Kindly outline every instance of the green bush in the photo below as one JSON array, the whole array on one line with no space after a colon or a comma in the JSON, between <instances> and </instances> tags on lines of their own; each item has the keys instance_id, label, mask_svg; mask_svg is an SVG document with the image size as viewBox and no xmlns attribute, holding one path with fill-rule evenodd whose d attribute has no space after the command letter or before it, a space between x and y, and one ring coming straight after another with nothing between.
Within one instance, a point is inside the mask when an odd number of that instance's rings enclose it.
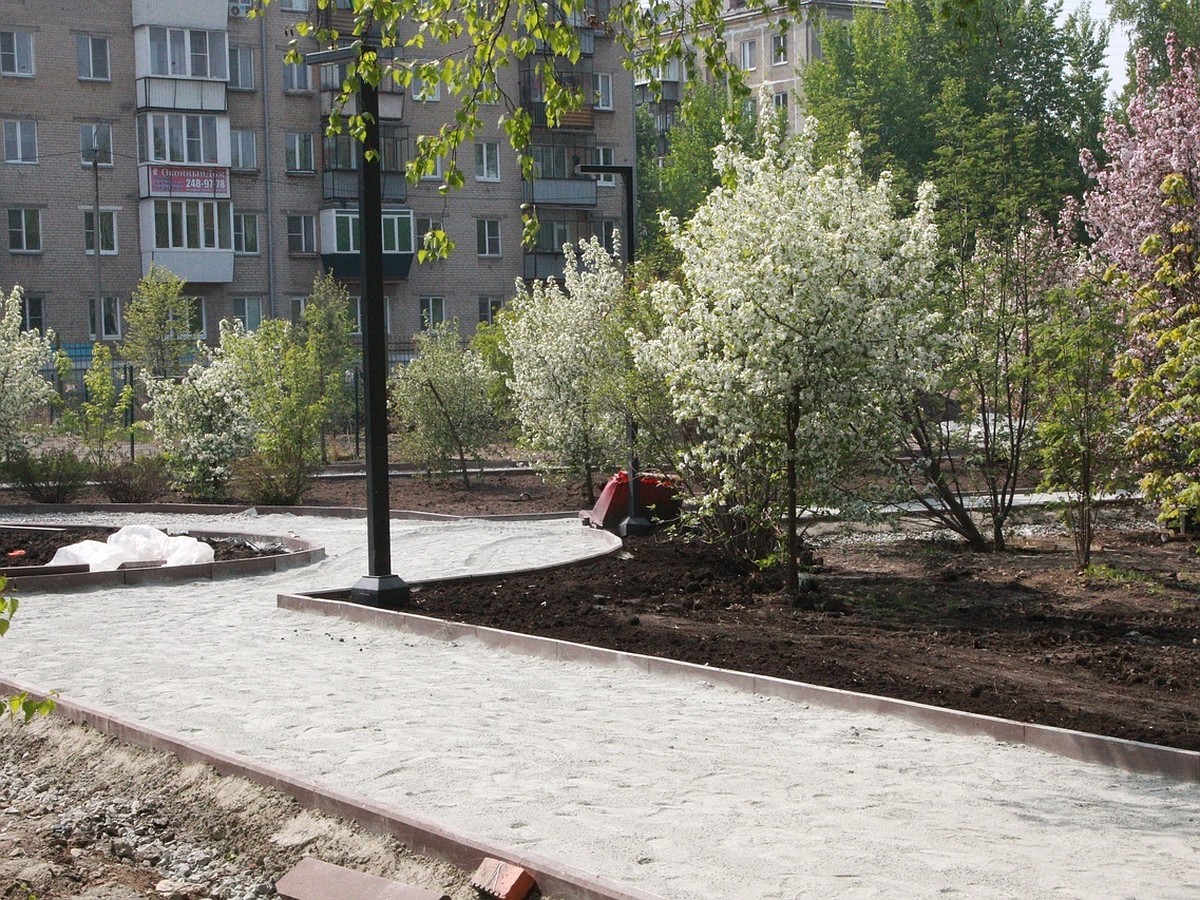
<instances>
[{"instance_id":1,"label":"green bush","mask_svg":"<svg viewBox=\"0 0 1200 900\"><path fill-rule=\"evenodd\" d=\"M17 490L36 503L70 503L82 493L92 473L90 465L66 448L35 455L23 449L10 457L8 468L12 480Z\"/></svg>"},{"instance_id":2,"label":"green bush","mask_svg":"<svg viewBox=\"0 0 1200 900\"><path fill-rule=\"evenodd\" d=\"M258 452L237 462L233 488L237 495L257 505L272 506L291 506L299 504L312 489L319 464L299 447L283 455Z\"/></svg>"}]
</instances>

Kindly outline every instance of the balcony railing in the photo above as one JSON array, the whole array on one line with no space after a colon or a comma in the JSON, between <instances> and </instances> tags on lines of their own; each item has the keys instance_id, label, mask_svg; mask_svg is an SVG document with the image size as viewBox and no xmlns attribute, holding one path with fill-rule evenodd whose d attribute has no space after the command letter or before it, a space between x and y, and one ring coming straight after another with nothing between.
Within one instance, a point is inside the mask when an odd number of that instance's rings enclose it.
<instances>
[{"instance_id":1,"label":"balcony railing","mask_svg":"<svg viewBox=\"0 0 1200 900\"><path fill-rule=\"evenodd\" d=\"M359 173L355 170L327 170L322 173L324 200L329 201L358 199L359 194ZM382 199L384 203L398 203L407 201L407 183L403 173L393 172L383 172L381 176Z\"/></svg>"},{"instance_id":2,"label":"balcony railing","mask_svg":"<svg viewBox=\"0 0 1200 900\"><path fill-rule=\"evenodd\" d=\"M543 280L549 278L561 279L564 273L566 258L561 252L556 253L533 251L527 251L523 257L523 277L527 280Z\"/></svg>"},{"instance_id":3,"label":"balcony railing","mask_svg":"<svg viewBox=\"0 0 1200 900\"><path fill-rule=\"evenodd\" d=\"M594 207L597 203L597 181L593 178L536 178L531 182L525 182L525 202L550 206L585 207Z\"/></svg>"},{"instance_id":4,"label":"balcony railing","mask_svg":"<svg viewBox=\"0 0 1200 900\"><path fill-rule=\"evenodd\" d=\"M136 81L136 94L138 108L193 110L208 112L223 112L227 111L226 85L223 81L154 77L142 77Z\"/></svg>"}]
</instances>

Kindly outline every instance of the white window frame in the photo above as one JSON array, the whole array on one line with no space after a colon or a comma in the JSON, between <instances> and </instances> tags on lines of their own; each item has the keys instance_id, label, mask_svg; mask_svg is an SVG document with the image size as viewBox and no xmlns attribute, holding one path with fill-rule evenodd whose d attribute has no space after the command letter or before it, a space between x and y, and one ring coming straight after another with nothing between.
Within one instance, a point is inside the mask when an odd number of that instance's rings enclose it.
<instances>
[{"instance_id":1,"label":"white window frame","mask_svg":"<svg viewBox=\"0 0 1200 900\"><path fill-rule=\"evenodd\" d=\"M613 102L612 77L610 73L597 72L592 74L593 92L593 109L611 112L614 108Z\"/></svg>"},{"instance_id":2,"label":"white window frame","mask_svg":"<svg viewBox=\"0 0 1200 900\"><path fill-rule=\"evenodd\" d=\"M98 149L99 166L109 168L113 167L112 142L112 124L105 122L79 124L81 165L90 167L92 163L91 154L94 147Z\"/></svg>"},{"instance_id":3,"label":"white window frame","mask_svg":"<svg viewBox=\"0 0 1200 900\"><path fill-rule=\"evenodd\" d=\"M615 148L611 146L598 146L594 148L594 155L597 164L606 165L615 165ZM616 173L600 173L597 177L597 185L604 187L616 187Z\"/></svg>"},{"instance_id":4,"label":"white window frame","mask_svg":"<svg viewBox=\"0 0 1200 900\"><path fill-rule=\"evenodd\" d=\"M295 173L310 174L315 172L313 137L311 133L305 132L287 132L285 136L285 170L289 173ZM300 165L304 162L308 162L306 168Z\"/></svg>"},{"instance_id":5,"label":"white window frame","mask_svg":"<svg viewBox=\"0 0 1200 900\"><path fill-rule=\"evenodd\" d=\"M361 232L358 213L338 210L334 214L334 253L356 254L361 252Z\"/></svg>"},{"instance_id":6,"label":"white window frame","mask_svg":"<svg viewBox=\"0 0 1200 900\"><path fill-rule=\"evenodd\" d=\"M37 121L32 119L5 119L2 126L5 163L16 165L37 165L39 158ZM26 142L31 138L33 157L28 159L25 154L28 149Z\"/></svg>"},{"instance_id":7,"label":"white window frame","mask_svg":"<svg viewBox=\"0 0 1200 900\"><path fill-rule=\"evenodd\" d=\"M236 255L260 255L260 250L258 227L258 213L239 212L235 211L232 216L233 250Z\"/></svg>"},{"instance_id":8,"label":"white window frame","mask_svg":"<svg viewBox=\"0 0 1200 900\"><path fill-rule=\"evenodd\" d=\"M757 42L755 38L749 40L741 41L739 45L740 63L740 68L744 71L752 71L757 70L758 66L757 51Z\"/></svg>"},{"instance_id":9,"label":"white window frame","mask_svg":"<svg viewBox=\"0 0 1200 900\"><path fill-rule=\"evenodd\" d=\"M419 311L420 331L428 331L446 321L445 314L445 296L419 296Z\"/></svg>"},{"instance_id":10,"label":"white window frame","mask_svg":"<svg viewBox=\"0 0 1200 900\"><path fill-rule=\"evenodd\" d=\"M441 79L434 81L431 90L424 80L414 71L409 87L410 95L415 102L439 102L441 98Z\"/></svg>"},{"instance_id":11,"label":"white window frame","mask_svg":"<svg viewBox=\"0 0 1200 900\"><path fill-rule=\"evenodd\" d=\"M0 31L0 75L8 77L33 77L36 73L33 32L9 31Z\"/></svg>"},{"instance_id":12,"label":"white window frame","mask_svg":"<svg viewBox=\"0 0 1200 900\"><path fill-rule=\"evenodd\" d=\"M293 295L288 298L289 316L289 321L297 325L302 322L305 309L306 309L308 297L303 295Z\"/></svg>"},{"instance_id":13,"label":"white window frame","mask_svg":"<svg viewBox=\"0 0 1200 900\"><path fill-rule=\"evenodd\" d=\"M348 311L353 324L351 334L353 336L361 336L362 332L362 308L361 295L357 294L351 294L348 299ZM385 323L385 333L387 332L386 321ZM387 304L387 297L383 299Z\"/></svg>"},{"instance_id":14,"label":"white window frame","mask_svg":"<svg viewBox=\"0 0 1200 900\"><path fill-rule=\"evenodd\" d=\"M292 255L311 255L316 253L316 239L315 216L308 214L296 214L286 216L288 244L288 252ZM294 238L299 238L299 246L297 247ZM293 229L293 224L299 225L298 229Z\"/></svg>"},{"instance_id":15,"label":"white window frame","mask_svg":"<svg viewBox=\"0 0 1200 900\"><path fill-rule=\"evenodd\" d=\"M311 80L307 63L285 63L283 71L283 90L288 93L307 93L311 91Z\"/></svg>"},{"instance_id":16,"label":"white window frame","mask_svg":"<svg viewBox=\"0 0 1200 900\"><path fill-rule=\"evenodd\" d=\"M480 218L476 220L477 226L477 256L485 258L494 258L502 256L501 239L501 220L496 218Z\"/></svg>"},{"instance_id":17,"label":"white window frame","mask_svg":"<svg viewBox=\"0 0 1200 900\"><path fill-rule=\"evenodd\" d=\"M257 133L252 129L235 129L230 131L230 168L240 170L257 170L258 166L257 157Z\"/></svg>"},{"instance_id":18,"label":"white window frame","mask_svg":"<svg viewBox=\"0 0 1200 900\"><path fill-rule=\"evenodd\" d=\"M611 254L615 254L615 245L614 236L619 227L618 221L614 219L601 219L598 236L604 249Z\"/></svg>"},{"instance_id":19,"label":"white window frame","mask_svg":"<svg viewBox=\"0 0 1200 900\"><path fill-rule=\"evenodd\" d=\"M77 69L78 80L85 81L111 82L111 59L109 51L109 42L107 37L92 35L76 35ZM97 73L97 55L96 50L98 45L103 47L103 73Z\"/></svg>"},{"instance_id":20,"label":"white window frame","mask_svg":"<svg viewBox=\"0 0 1200 900\"><path fill-rule=\"evenodd\" d=\"M122 336L122 306L120 297L115 295L105 295L102 299L104 313L102 327L104 333L101 339L106 340L116 340ZM95 305L95 296L88 296L88 331L90 339L96 340L95 323L96 316ZM110 319L114 327L110 330Z\"/></svg>"},{"instance_id":21,"label":"white window frame","mask_svg":"<svg viewBox=\"0 0 1200 900\"><path fill-rule=\"evenodd\" d=\"M223 31L159 26L149 26L151 74L158 77L181 78L226 81L228 76L228 48L227 33Z\"/></svg>"},{"instance_id":22,"label":"white window frame","mask_svg":"<svg viewBox=\"0 0 1200 900\"><path fill-rule=\"evenodd\" d=\"M414 251L411 245L413 238L411 229L416 225L407 213L394 213L384 212L382 216L383 240L383 247L384 253L409 253ZM409 228L410 246L401 248L402 222L410 223Z\"/></svg>"},{"instance_id":23,"label":"white window frame","mask_svg":"<svg viewBox=\"0 0 1200 900\"><path fill-rule=\"evenodd\" d=\"M154 250L232 250L232 217L231 202L222 200L167 199L155 199L154 204ZM164 225L166 241L161 243Z\"/></svg>"},{"instance_id":24,"label":"white window frame","mask_svg":"<svg viewBox=\"0 0 1200 900\"><path fill-rule=\"evenodd\" d=\"M494 324L496 315L505 307L505 299L502 297L481 295L478 302L479 312L479 324Z\"/></svg>"},{"instance_id":25,"label":"white window frame","mask_svg":"<svg viewBox=\"0 0 1200 900\"><path fill-rule=\"evenodd\" d=\"M9 237L8 244L11 253L20 254L35 254L43 251L41 209L34 207L12 207L7 210L7 221ZM31 246L30 241L31 231L36 239L36 246ZM34 228L30 228L30 220L35 223ZM18 240L14 243L14 236L19 236ZM19 215L14 218L14 213Z\"/></svg>"},{"instance_id":26,"label":"white window frame","mask_svg":"<svg viewBox=\"0 0 1200 900\"><path fill-rule=\"evenodd\" d=\"M207 338L207 315L205 298L196 296L184 297L193 307L188 317L193 321L198 320L199 329L175 334L176 337L201 340ZM195 314L198 309L198 317Z\"/></svg>"},{"instance_id":27,"label":"white window frame","mask_svg":"<svg viewBox=\"0 0 1200 900\"><path fill-rule=\"evenodd\" d=\"M218 121L216 115L173 112L155 112L142 114L138 119L139 161L146 162L205 164L212 165L218 163Z\"/></svg>"},{"instance_id":28,"label":"white window frame","mask_svg":"<svg viewBox=\"0 0 1200 900\"><path fill-rule=\"evenodd\" d=\"M237 91L255 91L254 49L249 47L236 47L230 46L228 67L229 77L227 89Z\"/></svg>"},{"instance_id":29,"label":"white window frame","mask_svg":"<svg viewBox=\"0 0 1200 900\"><path fill-rule=\"evenodd\" d=\"M438 231L442 230L441 220L433 217L415 217L413 227L413 237L415 249L419 251L424 248L424 239L426 234L432 231Z\"/></svg>"},{"instance_id":30,"label":"white window frame","mask_svg":"<svg viewBox=\"0 0 1200 900\"><path fill-rule=\"evenodd\" d=\"M100 250L101 256L118 255L117 209L101 207L100 212ZM89 225L94 215L94 210L89 208L83 208L84 224L84 242L85 256L95 256L94 246L89 246L90 243L94 245L95 238L94 229ZM106 235L106 221L108 226Z\"/></svg>"},{"instance_id":31,"label":"white window frame","mask_svg":"<svg viewBox=\"0 0 1200 900\"><path fill-rule=\"evenodd\" d=\"M444 161L443 156L439 155L434 158L434 167L433 171L421 174L420 180L427 181L437 181L442 179L444 175Z\"/></svg>"},{"instance_id":32,"label":"white window frame","mask_svg":"<svg viewBox=\"0 0 1200 900\"><path fill-rule=\"evenodd\" d=\"M781 33L775 33L771 35L771 64L774 66L787 64L788 60L788 36L786 32Z\"/></svg>"},{"instance_id":33,"label":"white window frame","mask_svg":"<svg viewBox=\"0 0 1200 900\"><path fill-rule=\"evenodd\" d=\"M491 141L476 141L475 146L475 180L481 182L497 182L501 181L500 172L500 147L499 142Z\"/></svg>"},{"instance_id":34,"label":"white window frame","mask_svg":"<svg viewBox=\"0 0 1200 900\"><path fill-rule=\"evenodd\" d=\"M285 11L298 12L308 12L310 9L310 0L281 0L281 9Z\"/></svg>"},{"instance_id":35,"label":"white window frame","mask_svg":"<svg viewBox=\"0 0 1200 900\"><path fill-rule=\"evenodd\" d=\"M242 323L243 328L248 332L253 332L260 326L263 320L262 309L262 297L253 296L231 297L231 318ZM250 312L253 307L254 313Z\"/></svg>"}]
</instances>

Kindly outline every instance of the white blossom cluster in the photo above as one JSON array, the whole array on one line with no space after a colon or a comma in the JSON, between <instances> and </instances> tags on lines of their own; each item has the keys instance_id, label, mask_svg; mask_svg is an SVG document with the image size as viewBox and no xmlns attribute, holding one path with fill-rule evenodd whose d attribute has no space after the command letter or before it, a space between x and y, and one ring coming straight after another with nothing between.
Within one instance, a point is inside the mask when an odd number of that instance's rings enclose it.
<instances>
[{"instance_id":1,"label":"white blossom cluster","mask_svg":"<svg viewBox=\"0 0 1200 900\"><path fill-rule=\"evenodd\" d=\"M781 478L786 466L789 429L794 434L799 503L814 506L844 500L835 489L851 468L876 452L882 457L894 449L899 431L899 398L926 384L935 365L930 337L934 322L927 308L935 266L934 190L924 184L911 217L896 216L889 177L868 183L854 139L838 164L817 168L813 158L816 123L810 121L800 136L784 140L769 109L760 122L765 148L760 157L750 157L730 141L716 150L722 180L686 227L666 221L673 244L683 257L684 284L657 283L652 294L666 324L659 335L634 346L639 364L657 370L666 382L678 420L696 424L700 439L685 453L683 465L706 474L708 504L734 504L748 477Z\"/></svg>"},{"instance_id":2,"label":"white blossom cluster","mask_svg":"<svg viewBox=\"0 0 1200 900\"><path fill-rule=\"evenodd\" d=\"M20 446L23 421L27 413L39 405L49 403L54 395L53 385L43 376L43 370L53 362L53 334L23 330L23 289L16 285L7 297L0 293L3 306L0 322L0 451L7 453Z\"/></svg>"},{"instance_id":3,"label":"white blossom cluster","mask_svg":"<svg viewBox=\"0 0 1200 900\"><path fill-rule=\"evenodd\" d=\"M552 278L527 287L518 279L510 323L506 326L505 337L514 367L510 384L515 415L531 448L551 455L575 470L584 471L587 466L617 464L621 458L625 423L606 392L614 371L624 364L619 347L614 345L605 321L614 316L624 289L624 277L612 256L595 237L580 245L581 256L571 244L564 245L566 263L562 288Z\"/></svg>"}]
</instances>

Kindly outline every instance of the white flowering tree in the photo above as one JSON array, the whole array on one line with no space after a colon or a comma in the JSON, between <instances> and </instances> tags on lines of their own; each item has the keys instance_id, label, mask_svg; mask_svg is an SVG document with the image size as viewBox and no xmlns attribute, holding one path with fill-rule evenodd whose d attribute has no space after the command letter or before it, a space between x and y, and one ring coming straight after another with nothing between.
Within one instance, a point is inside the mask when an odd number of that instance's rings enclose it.
<instances>
[{"instance_id":1,"label":"white flowering tree","mask_svg":"<svg viewBox=\"0 0 1200 900\"><path fill-rule=\"evenodd\" d=\"M566 263L562 287L552 278L526 288L520 280L503 335L513 368L510 384L516 417L526 444L580 477L591 503L596 497L592 468L619 464L624 438L624 416L619 403L614 401L613 375L624 369L626 348L608 326L617 318L624 289L624 276L613 257L595 237L576 248L565 244Z\"/></svg>"},{"instance_id":2,"label":"white flowering tree","mask_svg":"<svg viewBox=\"0 0 1200 900\"><path fill-rule=\"evenodd\" d=\"M248 396L236 365L218 349L204 352L209 358L192 366L181 380L149 379L147 385L149 400L146 405L153 415L152 426L172 477L172 486L193 498L212 501L225 499L234 461L249 454L254 448L255 429Z\"/></svg>"},{"instance_id":3,"label":"white flowering tree","mask_svg":"<svg viewBox=\"0 0 1200 900\"><path fill-rule=\"evenodd\" d=\"M816 168L813 159L815 120L797 138L783 139L767 102L760 122L764 151L754 159L730 143L717 148L716 159L722 180L686 227L667 222L672 241L682 257L683 284L659 283L654 293L665 323L660 335L637 345L638 360L664 375L678 420L693 423L699 437L682 464L705 475L702 507L711 514L749 503L744 491L756 491L765 508L753 512L764 527L787 523L774 546L784 551L788 590L799 590L797 507L845 502L838 488L851 466L889 457L902 434L898 401L925 383L934 362L927 337L932 323L924 308L933 275L936 237L933 189L922 186L913 215L898 217L888 176L872 184L865 179L854 140L839 164Z\"/></svg>"},{"instance_id":4,"label":"white flowering tree","mask_svg":"<svg viewBox=\"0 0 1200 900\"><path fill-rule=\"evenodd\" d=\"M54 395L53 387L41 372L53 362L53 335L23 330L23 292L21 286L15 286L6 298L0 291L1 314L0 323L0 450L7 454L21 446L22 424L26 415L37 406L48 403Z\"/></svg>"}]
</instances>

